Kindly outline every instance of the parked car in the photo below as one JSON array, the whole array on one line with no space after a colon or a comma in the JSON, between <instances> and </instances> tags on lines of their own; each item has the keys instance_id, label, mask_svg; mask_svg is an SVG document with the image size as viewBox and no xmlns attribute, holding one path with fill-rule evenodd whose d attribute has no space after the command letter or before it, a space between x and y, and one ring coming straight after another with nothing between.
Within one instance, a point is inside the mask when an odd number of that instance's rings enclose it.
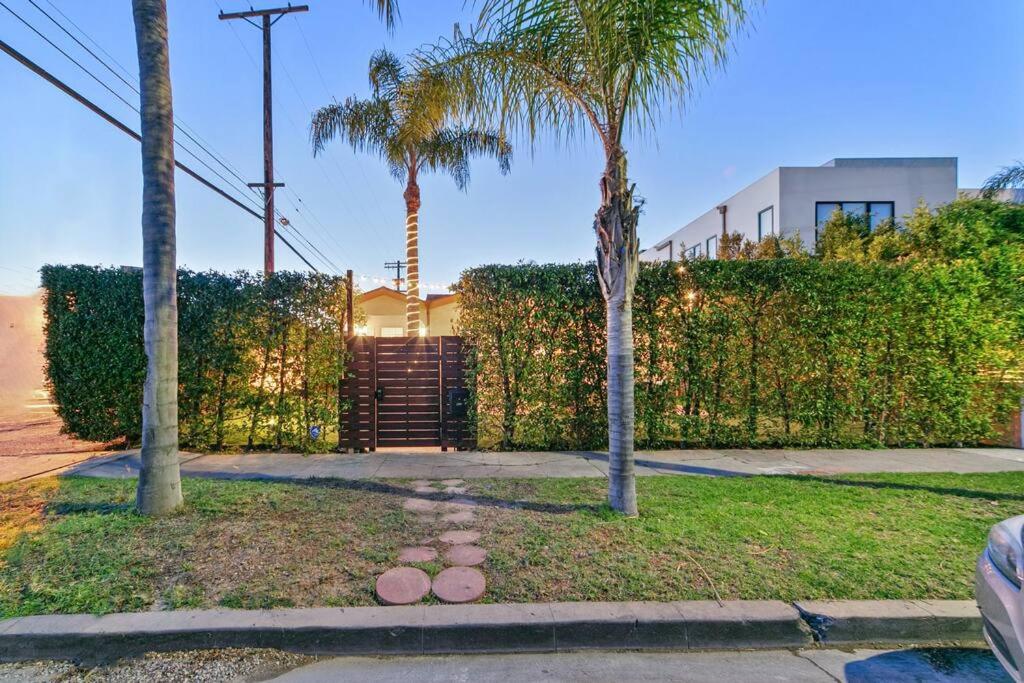
<instances>
[{"instance_id":1,"label":"parked car","mask_svg":"<svg viewBox=\"0 0 1024 683\"><path fill-rule=\"evenodd\" d=\"M1021 602L1021 587L1024 574L1024 541L1021 536L1024 529L1024 515L1008 519L993 526L990 532L986 549L979 558L976 570L976 598L982 615L984 636L995 655L1014 680L1021 683L1021 671L1024 666L1024 607Z\"/></svg>"}]
</instances>

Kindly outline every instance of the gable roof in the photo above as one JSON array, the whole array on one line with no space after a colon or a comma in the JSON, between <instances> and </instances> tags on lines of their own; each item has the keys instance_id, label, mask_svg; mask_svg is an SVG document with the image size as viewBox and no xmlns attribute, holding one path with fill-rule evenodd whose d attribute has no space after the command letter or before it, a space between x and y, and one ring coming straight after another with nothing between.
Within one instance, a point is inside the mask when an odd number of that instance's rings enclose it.
<instances>
[{"instance_id":1,"label":"gable roof","mask_svg":"<svg viewBox=\"0 0 1024 683\"><path fill-rule=\"evenodd\" d=\"M406 294L383 285L372 290L362 293L355 298L358 303L365 303L382 297L386 297L399 302L406 302ZM458 300L458 293L449 293L451 294L432 295L428 295L426 300L419 300L428 307L443 305Z\"/></svg>"}]
</instances>

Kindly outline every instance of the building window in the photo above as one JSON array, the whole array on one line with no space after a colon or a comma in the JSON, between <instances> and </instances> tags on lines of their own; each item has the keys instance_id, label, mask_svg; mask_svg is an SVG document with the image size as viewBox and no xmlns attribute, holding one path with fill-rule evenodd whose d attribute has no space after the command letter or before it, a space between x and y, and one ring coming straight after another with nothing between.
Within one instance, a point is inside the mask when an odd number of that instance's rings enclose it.
<instances>
[{"instance_id":1,"label":"building window","mask_svg":"<svg viewBox=\"0 0 1024 683\"><path fill-rule=\"evenodd\" d=\"M718 238L716 234L706 239L706 250L707 258L712 259L716 259L718 254Z\"/></svg>"},{"instance_id":2,"label":"building window","mask_svg":"<svg viewBox=\"0 0 1024 683\"><path fill-rule=\"evenodd\" d=\"M859 201L855 202L816 202L816 220L815 225L819 226L825 223L837 209L847 214L866 219L871 230L876 229L883 221L894 218L894 202L888 201L879 202L875 201L870 202Z\"/></svg>"},{"instance_id":3,"label":"building window","mask_svg":"<svg viewBox=\"0 0 1024 683\"><path fill-rule=\"evenodd\" d=\"M401 327L382 327L380 331L380 337L404 337L406 332L405 328Z\"/></svg>"},{"instance_id":4,"label":"building window","mask_svg":"<svg viewBox=\"0 0 1024 683\"><path fill-rule=\"evenodd\" d=\"M776 235L774 220L774 207L771 206L758 212L758 239L759 241L770 235Z\"/></svg>"},{"instance_id":5,"label":"building window","mask_svg":"<svg viewBox=\"0 0 1024 683\"><path fill-rule=\"evenodd\" d=\"M685 252L685 256L687 260L693 260L697 259L701 257L701 245L697 244L690 248Z\"/></svg>"}]
</instances>

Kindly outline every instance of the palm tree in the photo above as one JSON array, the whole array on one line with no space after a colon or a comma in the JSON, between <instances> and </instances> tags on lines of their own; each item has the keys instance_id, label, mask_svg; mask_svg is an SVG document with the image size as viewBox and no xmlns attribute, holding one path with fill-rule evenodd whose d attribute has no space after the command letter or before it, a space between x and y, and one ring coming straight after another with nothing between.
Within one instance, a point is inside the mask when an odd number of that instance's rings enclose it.
<instances>
[{"instance_id":1,"label":"palm tree","mask_svg":"<svg viewBox=\"0 0 1024 683\"><path fill-rule=\"evenodd\" d=\"M1009 189L1024 189L1024 162L1017 161L1014 165L1005 167L991 177L987 179L982 189L982 195L988 198L994 198L999 191Z\"/></svg>"},{"instance_id":2,"label":"palm tree","mask_svg":"<svg viewBox=\"0 0 1024 683\"><path fill-rule=\"evenodd\" d=\"M500 171L504 174L510 170L512 150L502 135L485 130L448 125L449 95L442 82L430 80L408 70L394 54L383 49L372 56L369 67L372 97L365 101L350 96L344 103L325 106L313 114L311 136L314 154L321 152L329 141L337 137L347 141L355 151L373 151L387 163L394 179L405 183L404 198L406 206L406 257L408 272L406 307L407 336L420 335L419 304L418 223L421 201L418 177L422 171L442 171L451 175L460 190L467 187L470 177L469 161L471 157L489 155L497 158Z\"/></svg>"},{"instance_id":3,"label":"palm tree","mask_svg":"<svg viewBox=\"0 0 1024 683\"><path fill-rule=\"evenodd\" d=\"M133 0L140 79L143 192L142 230L143 234L143 288L145 311L144 337L147 360L147 371L143 394L141 464L136 503L139 512L150 515L166 514L183 503L178 455L178 369L173 118L168 48L166 0Z\"/></svg>"},{"instance_id":4,"label":"palm tree","mask_svg":"<svg viewBox=\"0 0 1024 683\"><path fill-rule=\"evenodd\" d=\"M601 201L592 226L597 236L597 269L607 311L607 377L609 436L609 500L611 507L628 515L637 515L634 463L634 368L631 302L638 269L637 226L641 203L628 179L624 135L627 126L641 134L652 132L661 107L681 107L694 85L724 60L731 35L746 17L743 0L482 0L479 28L473 35L459 34L422 58L424 68L446 81L473 117L535 138L542 129L552 130L556 139L571 139L588 133L600 140L605 162L599 185Z\"/></svg>"}]
</instances>

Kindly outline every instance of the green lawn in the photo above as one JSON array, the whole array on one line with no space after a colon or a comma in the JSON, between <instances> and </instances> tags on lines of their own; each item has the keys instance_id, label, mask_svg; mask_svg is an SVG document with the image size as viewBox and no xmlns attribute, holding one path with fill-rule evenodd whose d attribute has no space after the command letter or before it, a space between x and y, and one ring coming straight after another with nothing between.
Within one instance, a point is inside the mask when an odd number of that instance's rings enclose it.
<instances>
[{"instance_id":1,"label":"green lawn","mask_svg":"<svg viewBox=\"0 0 1024 683\"><path fill-rule=\"evenodd\" d=\"M1024 512L1024 473L914 474L731 478L665 477L639 479L641 518L624 520L603 507L603 480L470 480L468 493L481 504L477 526L490 553L486 566L489 601L662 600L733 598L819 599L824 598L972 598L973 565L992 522ZM439 533L400 508L411 487L400 481L365 483L331 481L303 484L185 479L186 510L165 519L142 519L131 510L135 482L81 478L52 479L0 486L0 617L45 613L103 612L223 606L236 607L372 605L375 575L394 565L399 547L419 543ZM423 567L432 574L441 568L434 563Z\"/></svg>"}]
</instances>

